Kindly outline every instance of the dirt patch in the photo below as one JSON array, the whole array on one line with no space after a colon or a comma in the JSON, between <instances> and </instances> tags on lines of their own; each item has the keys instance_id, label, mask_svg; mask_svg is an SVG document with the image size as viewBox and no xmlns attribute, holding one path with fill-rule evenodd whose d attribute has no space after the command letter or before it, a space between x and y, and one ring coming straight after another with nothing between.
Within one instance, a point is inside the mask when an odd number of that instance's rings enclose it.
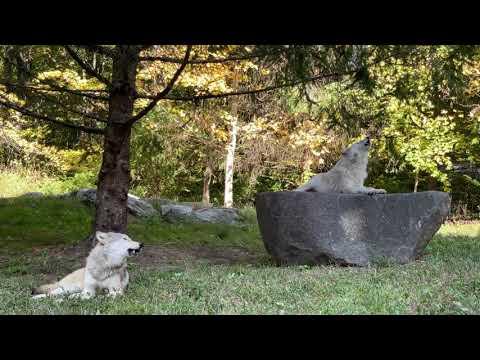
<instances>
[{"instance_id":1,"label":"dirt patch","mask_svg":"<svg viewBox=\"0 0 480 360\"><path fill-rule=\"evenodd\" d=\"M202 246L198 246L186 248L181 248L153 245L146 245L140 255L130 259L128 262L146 267L158 267L174 265L181 265L187 263L232 264L254 264L259 262L266 255L252 252L243 248L224 247L220 248L211 248Z\"/></svg>"},{"instance_id":2,"label":"dirt patch","mask_svg":"<svg viewBox=\"0 0 480 360\"><path fill-rule=\"evenodd\" d=\"M137 256L128 259L129 264L137 265L142 268L155 269L168 269L198 264L259 264L264 262L266 255L261 252L254 252L243 248L235 247L218 247L214 248L202 246L198 246L183 248L159 245L145 245L141 253ZM34 249L31 253L22 255L22 263L28 264L31 272L38 274L49 281L55 281L71 271L85 266L85 261L88 254L89 250L84 247L77 246L57 247ZM0 261L1 267L8 267L12 258L1 256Z\"/></svg>"}]
</instances>

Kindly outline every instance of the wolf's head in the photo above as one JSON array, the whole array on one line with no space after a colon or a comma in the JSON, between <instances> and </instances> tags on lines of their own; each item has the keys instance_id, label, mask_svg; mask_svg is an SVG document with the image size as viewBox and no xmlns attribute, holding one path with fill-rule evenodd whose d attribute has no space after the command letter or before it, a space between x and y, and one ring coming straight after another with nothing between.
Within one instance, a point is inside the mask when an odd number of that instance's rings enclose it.
<instances>
[{"instance_id":1,"label":"wolf's head","mask_svg":"<svg viewBox=\"0 0 480 360\"><path fill-rule=\"evenodd\" d=\"M97 246L101 246L105 254L113 259L122 260L129 256L138 254L144 244L137 242L133 241L128 235L120 233L112 232L104 232L96 231L96 238L98 242Z\"/></svg>"},{"instance_id":2,"label":"wolf's head","mask_svg":"<svg viewBox=\"0 0 480 360\"><path fill-rule=\"evenodd\" d=\"M352 145L348 148L342 153L343 158L347 159L350 163L359 163L367 161L368 157L368 152L371 144L369 136L366 138Z\"/></svg>"}]
</instances>

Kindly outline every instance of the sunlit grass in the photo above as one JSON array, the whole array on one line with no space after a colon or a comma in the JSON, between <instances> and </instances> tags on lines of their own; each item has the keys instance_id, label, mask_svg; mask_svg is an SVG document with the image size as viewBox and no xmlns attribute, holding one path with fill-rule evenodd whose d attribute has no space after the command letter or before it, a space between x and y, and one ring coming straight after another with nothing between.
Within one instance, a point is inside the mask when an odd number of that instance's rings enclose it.
<instances>
[{"instance_id":1,"label":"sunlit grass","mask_svg":"<svg viewBox=\"0 0 480 360\"><path fill-rule=\"evenodd\" d=\"M131 282L126 296L114 300L101 296L90 301L68 300L60 303L53 300L32 301L29 294L30 288L44 281L46 274L62 277L79 265L66 259L49 257L48 252L37 251L41 247L78 243L90 232L93 209L75 200L63 200L51 198L14 198L0 200L0 245L2 249L0 261L0 313L5 314L419 314L480 314L480 224L444 225L427 247L425 255L417 261L404 265L394 265L363 268L326 266L320 267L276 267L266 260L251 264L217 265L184 262L167 268L145 268L130 263ZM266 254L259 234L254 209L246 209L241 211L245 220L242 226L206 224L169 224L156 217L147 220L131 218L128 232L133 238L151 245L171 246L178 249L199 246L221 249L231 247L245 248L264 259ZM38 248L33 256L32 248Z\"/></svg>"}]
</instances>

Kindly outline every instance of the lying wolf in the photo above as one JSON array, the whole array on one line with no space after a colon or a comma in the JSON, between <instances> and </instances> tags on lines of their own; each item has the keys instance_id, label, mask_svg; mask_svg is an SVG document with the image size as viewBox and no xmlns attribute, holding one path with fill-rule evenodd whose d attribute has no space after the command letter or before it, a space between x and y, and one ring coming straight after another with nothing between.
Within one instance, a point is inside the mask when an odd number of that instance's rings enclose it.
<instances>
[{"instance_id":1,"label":"lying wolf","mask_svg":"<svg viewBox=\"0 0 480 360\"><path fill-rule=\"evenodd\" d=\"M32 290L33 298L63 295L79 296L83 298L89 298L95 295L97 290L101 290L106 289L110 296L114 296L123 294L129 282L129 277L126 260L129 256L137 254L143 246L143 243L134 242L131 238L124 234L112 232L104 232L96 231L97 244L92 250L86 260L86 267L79 269L68 275L58 282L41 286Z\"/></svg>"},{"instance_id":2,"label":"lying wolf","mask_svg":"<svg viewBox=\"0 0 480 360\"><path fill-rule=\"evenodd\" d=\"M364 187L364 182L367 177L368 151L370 146L370 140L368 136L367 138L354 144L342 153L342 157L330 171L316 175L308 182L294 191L310 191L326 193L360 193L371 194L386 193L385 189L377 189L369 187Z\"/></svg>"}]
</instances>

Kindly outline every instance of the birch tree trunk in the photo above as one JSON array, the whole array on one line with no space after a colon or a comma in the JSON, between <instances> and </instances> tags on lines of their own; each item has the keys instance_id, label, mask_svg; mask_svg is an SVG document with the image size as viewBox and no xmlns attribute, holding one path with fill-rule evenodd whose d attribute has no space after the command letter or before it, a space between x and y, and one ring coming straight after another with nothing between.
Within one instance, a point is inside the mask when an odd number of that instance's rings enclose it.
<instances>
[{"instance_id":1,"label":"birch tree trunk","mask_svg":"<svg viewBox=\"0 0 480 360\"><path fill-rule=\"evenodd\" d=\"M239 99L235 97L232 101L231 113L230 122L230 138L229 142L227 146L227 151L225 165L225 178L224 201L224 208L231 208L233 205L233 183L234 167L235 153L237 141L238 125L238 105ZM233 82L233 88L237 90L238 83L238 79L235 75Z\"/></svg>"},{"instance_id":2,"label":"birch tree trunk","mask_svg":"<svg viewBox=\"0 0 480 360\"><path fill-rule=\"evenodd\" d=\"M224 207L229 208L233 207L233 186L234 164L235 154L237 138L238 126L238 120L236 115L236 111L234 111L234 115L231 117L230 126L230 139L229 143L227 147L227 154L225 164L225 184L224 203Z\"/></svg>"},{"instance_id":3,"label":"birch tree trunk","mask_svg":"<svg viewBox=\"0 0 480 360\"><path fill-rule=\"evenodd\" d=\"M416 193L418 188L419 178L419 174L418 171L415 175L414 191Z\"/></svg>"}]
</instances>

